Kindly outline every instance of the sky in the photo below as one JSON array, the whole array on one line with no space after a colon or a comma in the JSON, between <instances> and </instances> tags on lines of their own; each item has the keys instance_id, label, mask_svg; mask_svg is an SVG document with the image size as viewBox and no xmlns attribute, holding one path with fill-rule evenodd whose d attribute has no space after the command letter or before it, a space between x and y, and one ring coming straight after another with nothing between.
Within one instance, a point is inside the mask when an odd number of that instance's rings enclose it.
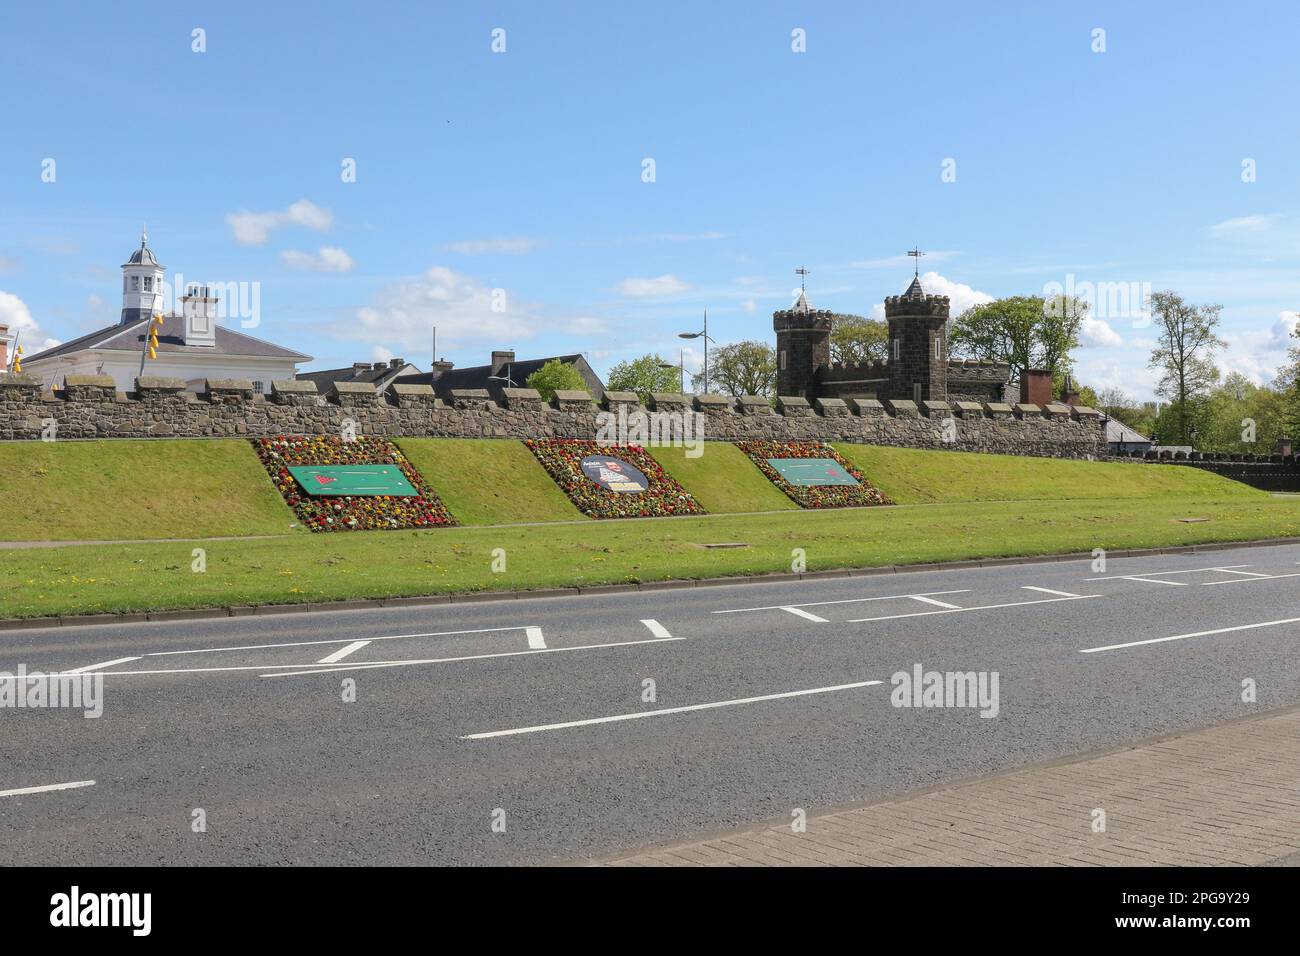
<instances>
[{"instance_id":1,"label":"sky","mask_svg":"<svg viewBox=\"0 0 1300 956\"><path fill-rule=\"evenodd\" d=\"M699 329L706 308L715 341L774 340L770 314L791 304L802 265L814 307L871 315L912 279L906 250L919 246L923 285L961 307L1000 296L1098 290L1075 366L1079 382L1150 399L1156 376L1146 365L1155 335L1139 304L1142 291L1168 289L1223 308L1221 367L1267 383L1284 357L1300 306L1300 140L1293 45L1300 13L1288 3L740 3L375 3L172 3L141 7L48 2L10 6L0 31L0 322L22 330L27 353L116 322L121 306L121 269L147 223L150 246L173 275L241 290L229 322L256 336L312 354L311 369L401 357L427 369L433 348L458 366L486 364L491 350L513 348L521 358L582 352L602 374L615 362L653 351L696 368L701 355L676 334Z\"/></svg>"}]
</instances>

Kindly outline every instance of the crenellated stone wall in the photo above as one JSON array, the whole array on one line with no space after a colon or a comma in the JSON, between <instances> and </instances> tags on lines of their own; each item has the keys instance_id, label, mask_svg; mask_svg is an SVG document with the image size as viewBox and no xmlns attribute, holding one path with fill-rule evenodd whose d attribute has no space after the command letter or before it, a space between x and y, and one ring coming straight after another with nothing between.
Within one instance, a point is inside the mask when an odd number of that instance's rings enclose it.
<instances>
[{"instance_id":1,"label":"crenellated stone wall","mask_svg":"<svg viewBox=\"0 0 1300 956\"><path fill-rule=\"evenodd\" d=\"M1070 458L1105 457L1108 451L1099 413L1089 408L968 402L922 402L857 399L782 397L773 405L761 397L654 395L647 410L633 392L609 392L600 407L584 392L558 392L548 405L533 389L505 389L499 402L483 390L453 390L448 400L437 398L429 385L393 385L382 395L362 383L337 383L324 396L308 381L273 382L270 397L255 393L249 381L209 380L203 394L188 392L180 379L140 377L135 392L118 394L111 376L68 376L62 390L43 393L39 376L0 373L0 440L38 440L52 430L57 439L122 438L185 438L303 434L339 434L349 419L358 434L392 436L545 438L562 437L593 439L608 433L611 422L626 422L632 429L646 412L695 414L700 431L687 431L688 437L727 441L747 439L847 441L909 447Z\"/></svg>"}]
</instances>

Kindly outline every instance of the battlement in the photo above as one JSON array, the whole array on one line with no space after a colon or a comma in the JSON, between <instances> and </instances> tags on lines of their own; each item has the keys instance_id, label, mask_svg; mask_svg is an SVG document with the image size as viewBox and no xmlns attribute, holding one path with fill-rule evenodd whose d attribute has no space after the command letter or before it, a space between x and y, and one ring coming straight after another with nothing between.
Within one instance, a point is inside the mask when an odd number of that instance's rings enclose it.
<instances>
[{"instance_id":1,"label":"battlement","mask_svg":"<svg viewBox=\"0 0 1300 956\"><path fill-rule=\"evenodd\" d=\"M948 359L948 376L950 381L994 381L1004 383L1009 379L1010 368L1008 364L985 359Z\"/></svg>"},{"instance_id":2,"label":"battlement","mask_svg":"<svg viewBox=\"0 0 1300 956\"><path fill-rule=\"evenodd\" d=\"M811 330L822 332L831 332L834 314L831 310L782 310L773 313L773 320L774 330L778 332L786 331Z\"/></svg>"},{"instance_id":3,"label":"battlement","mask_svg":"<svg viewBox=\"0 0 1300 956\"><path fill-rule=\"evenodd\" d=\"M889 374L887 362L876 360L871 362L857 363L835 363L821 366L818 370L818 381L873 380L880 380L887 379Z\"/></svg>"},{"instance_id":4,"label":"battlement","mask_svg":"<svg viewBox=\"0 0 1300 956\"><path fill-rule=\"evenodd\" d=\"M919 296L907 294L887 297L884 302L886 318L905 317L936 317L948 318L950 311L950 299L946 296L925 294Z\"/></svg>"},{"instance_id":5,"label":"battlement","mask_svg":"<svg viewBox=\"0 0 1300 956\"><path fill-rule=\"evenodd\" d=\"M873 399L781 397L774 404L759 396L655 394L646 408L633 393L609 392L600 406L584 392L559 392L547 404L533 388L506 389L498 399L484 390L452 390L444 400L428 386L395 384L382 393L362 383L339 383L321 395L311 381L273 382L271 396L255 393L247 380L213 380L198 394L178 388L179 379L141 377L132 392L119 393L110 377L69 377L60 390L44 391L36 374L0 374L0 440L254 437L286 434L335 435L348 425L359 435L390 436L600 439L614 421L634 425L666 414L679 423L694 413L704 440L820 440L1068 458L1105 457L1107 448L1099 414L1091 409L965 402L952 407L942 402L878 401Z\"/></svg>"}]
</instances>

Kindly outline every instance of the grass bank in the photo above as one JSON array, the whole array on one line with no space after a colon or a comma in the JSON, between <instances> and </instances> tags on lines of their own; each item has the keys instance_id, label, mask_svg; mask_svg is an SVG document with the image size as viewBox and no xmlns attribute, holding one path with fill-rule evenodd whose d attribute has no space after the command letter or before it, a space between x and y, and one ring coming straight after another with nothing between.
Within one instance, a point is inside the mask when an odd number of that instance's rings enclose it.
<instances>
[{"instance_id":1,"label":"grass bank","mask_svg":"<svg viewBox=\"0 0 1300 956\"><path fill-rule=\"evenodd\" d=\"M1257 496L1188 502L1166 498L965 503L928 506L578 523L535 527L470 527L414 532L369 532L206 543L207 572L191 572L191 544L110 545L0 552L0 617L9 617L341 599L626 582L790 570L792 548L806 549L808 570L1062 552L1178 545L1300 535L1300 500ZM507 572L493 574L489 567L495 547L507 550ZM713 550L702 546L711 542L745 542L746 548Z\"/></svg>"}]
</instances>

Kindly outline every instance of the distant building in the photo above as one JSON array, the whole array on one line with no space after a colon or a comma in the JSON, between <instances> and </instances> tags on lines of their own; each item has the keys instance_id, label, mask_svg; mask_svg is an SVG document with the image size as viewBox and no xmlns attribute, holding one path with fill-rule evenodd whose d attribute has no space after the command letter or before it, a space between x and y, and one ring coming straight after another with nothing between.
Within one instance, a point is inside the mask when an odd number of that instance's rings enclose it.
<instances>
[{"instance_id":1,"label":"distant building","mask_svg":"<svg viewBox=\"0 0 1300 956\"><path fill-rule=\"evenodd\" d=\"M578 372L594 399L600 401L605 396L605 384L581 354L574 354L535 359L517 360L512 350L492 351L491 364L456 369L451 362L435 361L432 372L399 376L398 381L409 384L431 384L440 397L446 397L452 389L485 389L494 396L499 396L503 388L513 387L524 388L529 376L552 360L573 366Z\"/></svg>"},{"instance_id":2,"label":"distant building","mask_svg":"<svg viewBox=\"0 0 1300 956\"><path fill-rule=\"evenodd\" d=\"M1133 452L1145 452L1154 448L1151 439L1143 436L1138 432L1114 418L1108 418L1106 422L1106 438L1111 454L1125 454Z\"/></svg>"},{"instance_id":3,"label":"distant building","mask_svg":"<svg viewBox=\"0 0 1300 956\"><path fill-rule=\"evenodd\" d=\"M211 286L189 285L180 300L181 314L167 313L158 332L158 358L146 361L143 375L182 378L190 391L201 391L207 379L246 379L252 382L256 391L269 394L272 381L294 379L298 364L312 360L310 356L231 329L218 323L218 298ZM23 359L23 371L40 374L46 388L60 387L67 375L111 375L119 392L134 391L151 317L165 308L165 268L147 246L147 235L142 234L140 246L123 265L123 301L120 322Z\"/></svg>"},{"instance_id":4,"label":"distant building","mask_svg":"<svg viewBox=\"0 0 1300 956\"><path fill-rule=\"evenodd\" d=\"M399 378L405 376L417 376L423 374L419 368L400 358L394 358L387 362L360 362L346 368L302 372L297 375L298 380L314 381L320 394L328 394L332 384L346 382L363 382L372 384L377 392L382 393Z\"/></svg>"},{"instance_id":5,"label":"distant building","mask_svg":"<svg viewBox=\"0 0 1300 956\"><path fill-rule=\"evenodd\" d=\"M774 312L773 323L777 341L777 392L778 396L895 399L922 401L1002 401L1009 376L1008 365L984 360L950 359L946 340L950 306L948 297L926 294L916 277L904 294L885 299L889 355L887 360L847 366L831 362L830 352L833 312L812 309L803 290L791 309Z\"/></svg>"}]
</instances>

